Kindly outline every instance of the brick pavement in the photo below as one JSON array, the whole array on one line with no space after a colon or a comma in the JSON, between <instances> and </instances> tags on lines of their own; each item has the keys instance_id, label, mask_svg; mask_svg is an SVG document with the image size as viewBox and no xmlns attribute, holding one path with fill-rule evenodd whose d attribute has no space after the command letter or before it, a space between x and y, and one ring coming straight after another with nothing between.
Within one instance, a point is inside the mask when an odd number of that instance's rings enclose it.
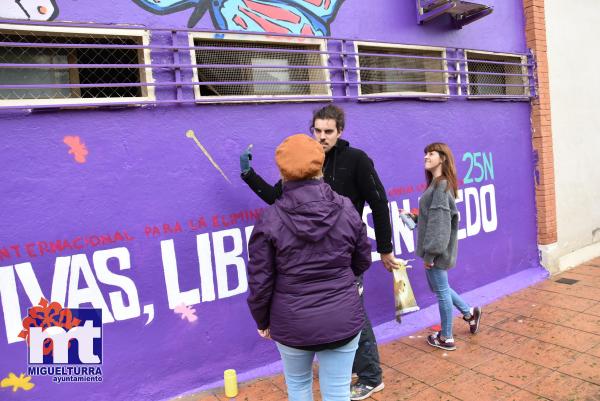
<instances>
[{"instance_id":1,"label":"brick pavement","mask_svg":"<svg viewBox=\"0 0 600 401\"><path fill-rule=\"evenodd\" d=\"M388 401L414 400L419 401L526 401L541 400L564 401L600 401L600 257L545 281L502 298L484 307L481 332L471 336L465 323L458 317L455 324L456 351L448 352L428 346L425 339L430 330L424 330L379 346L384 373L385 389L367 400ZM282 401L287 399L285 383L282 374L240 384L240 394L234 399L226 399L222 388L178 399L178 401ZM321 401L316 378L314 385L315 401ZM572 283L560 283L565 279L577 280Z\"/></svg>"}]
</instances>

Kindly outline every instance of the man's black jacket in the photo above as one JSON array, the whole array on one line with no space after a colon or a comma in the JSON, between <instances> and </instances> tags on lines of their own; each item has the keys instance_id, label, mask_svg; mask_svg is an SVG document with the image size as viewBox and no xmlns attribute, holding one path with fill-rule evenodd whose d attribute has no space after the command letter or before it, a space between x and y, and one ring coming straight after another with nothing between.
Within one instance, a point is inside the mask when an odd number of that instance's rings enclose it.
<instances>
[{"instance_id":1,"label":"man's black jacket","mask_svg":"<svg viewBox=\"0 0 600 401\"><path fill-rule=\"evenodd\" d=\"M340 139L332 149L326 153L324 168L324 181L329 184L334 191L350 199L361 217L366 200L372 211L378 253L392 253L391 234L391 228L387 196L384 188L375 170L372 160L361 150L350 147L348 142ZM241 177L257 195L268 204L272 204L282 195L282 180L278 181L274 187L267 183L252 169L252 168Z\"/></svg>"}]
</instances>

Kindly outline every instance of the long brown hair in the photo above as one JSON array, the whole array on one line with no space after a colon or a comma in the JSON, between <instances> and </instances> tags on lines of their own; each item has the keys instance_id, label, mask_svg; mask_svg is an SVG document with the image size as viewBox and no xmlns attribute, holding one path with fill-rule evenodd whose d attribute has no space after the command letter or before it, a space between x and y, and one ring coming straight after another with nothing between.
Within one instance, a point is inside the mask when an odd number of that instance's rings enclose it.
<instances>
[{"instance_id":1,"label":"long brown hair","mask_svg":"<svg viewBox=\"0 0 600 401\"><path fill-rule=\"evenodd\" d=\"M442 175L436 179L436 185L439 180L445 179L448 183L446 190L451 190L455 198L458 196L458 188L456 168L453 154L449 147L444 143L435 142L430 144L425 147L424 152L426 154L430 152L435 151L439 153L442 159ZM433 176L431 172L425 170L427 185L429 186L433 180Z\"/></svg>"}]
</instances>

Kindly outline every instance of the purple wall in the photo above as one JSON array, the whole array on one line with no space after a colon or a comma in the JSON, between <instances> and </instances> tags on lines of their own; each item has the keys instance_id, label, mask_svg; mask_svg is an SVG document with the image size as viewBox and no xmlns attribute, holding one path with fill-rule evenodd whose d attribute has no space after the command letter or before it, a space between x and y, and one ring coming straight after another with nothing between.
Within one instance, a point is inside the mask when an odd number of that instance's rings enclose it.
<instances>
[{"instance_id":1,"label":"purple wall","mask_svg":"<svg viewBox=\"0 0 600 401\"><path fill-rule=\"evenodd\" d=\"M244 228L254 223L252 211L265 206L239 179L238 155L250 143L254 144L254 166L269 182L278 179L273 157L274 149L287 134L306 132L315 103L290 104L201 105L136 109L0 113L0 180L2 184L0 246L0 377L28 372L25 342L7 342L7 325L11 312L23 317L38 299L29 299L27 293L37 295L26 265L14 266L28 262L45 298L65 299L59 285L65 277L68 307L89 307L85 297L103 300L118 321L103 325L103 384L52 384L49 377L34 377L35 388L27 392L0 388L2 399L55 400L63 399L152 400L167 398L220 379L225 368L236 368L240 373L278 360L274 345L259 338L245 303L246 293L222 297L239 286L236 264L247 257ZM492 153L494 179L461 186L479 194L482 187L493 185L497 228L475 233L460 241L458 267L452 271L453 286L460 292L472 290L538 264L528 103L452 100L441 102L407 100L372 103L343 102L347 115L345 138L372 157L391 200L400 204L407 198L413 208L418 200L417 186L423 182L422 149L430 141L445 141L454 149L461 179L471 166L462 156L468 152ZM346 0L331 27L332 35L393 42L525 53L521 0L485 1L495 6L494 14L457 32L444 23L416 26L413 0ZM99 3L93 10L74 1L58 0L60 20L139 23L151 26L185 27L190 10L166 16L152 15L129 1ZM394 319L392 277L376 262L366 276L366 302L374 325ZM202 301L194 306L198 320L189 323L169 308L165 275L169 240L174 244L181 292L201 288ZM421 308L434 303L419 262L409 274ZM89 151L85 163L76 163L63 142L65 136L79 136ZM116 255L123 246L121 263L111 258L108 269L132 281L116 283L102 270L101 249ZM191 129L233 183L226 181L185 133ZM68 239L69 248L49 254L50 242ZM147 326L144 305L153 305L155 317ZM207 14L196 27L214 28ZM467 214L464 201L458 205L465 228ZM165 223L173 230L179 221L182 232L164 233ZM413 258L402 241L400 257ZM111 243L97 244L101 235L110 236ZM113 292L124 295L125 306L118 308L119 300ZM136 293L140 310L128 304ZM492 216L491 196L483 199ZM207 227L198 228L198 220L203 217ZM236 213L237 222L224 226ZM127 239L115 241L116 232ZM472 215L476 209L470 196ZM18 294L18 306L11 294ZM356 30L359 15L361 32Z\"/></svg>"}]
</instances>

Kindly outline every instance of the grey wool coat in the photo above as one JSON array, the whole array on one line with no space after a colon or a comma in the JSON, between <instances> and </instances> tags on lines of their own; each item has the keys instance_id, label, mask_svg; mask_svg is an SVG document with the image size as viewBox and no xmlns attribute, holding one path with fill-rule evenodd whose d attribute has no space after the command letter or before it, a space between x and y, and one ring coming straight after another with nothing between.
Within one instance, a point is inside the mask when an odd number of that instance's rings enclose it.
<instances>
[{"instance_id":1,"label":"grey wool coat","mask_svg":"<svg viewBox=\"0 0 600 401\"><path fill-rule=\"evenodd\" d=\"M459 217L452 190L446 190L448 185L447 180L441 180L437 182L434 180L420 198L419 205L417 248L417 255L429 264L433 263L436 268L447 269L454 267L457 255L457 241Z\"/></svg>"}]
</instances>

